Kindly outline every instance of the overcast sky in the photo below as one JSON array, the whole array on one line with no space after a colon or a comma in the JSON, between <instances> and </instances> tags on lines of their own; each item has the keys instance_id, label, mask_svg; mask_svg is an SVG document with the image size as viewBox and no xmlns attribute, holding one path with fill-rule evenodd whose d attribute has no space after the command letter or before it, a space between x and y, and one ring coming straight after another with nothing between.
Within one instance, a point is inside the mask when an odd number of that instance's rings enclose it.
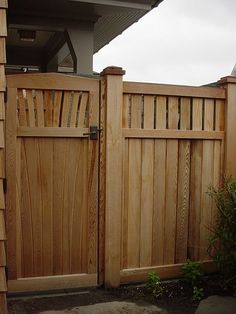
<instances>
[{"instance_id":1,"label":"overcast sky","mask_svg":"<svg viewBox=\"0 0 236 314\"><path fill-rule=\"evenodd\" d=\"M99 72L108 65L122 66L126 71L125 80L190 85L201 85L218 80L221 77L230 74L236 61L236 0L164 0L159 6L150 12L102 49L94 56L94 70Z\"/></svg>"}]
</instances>

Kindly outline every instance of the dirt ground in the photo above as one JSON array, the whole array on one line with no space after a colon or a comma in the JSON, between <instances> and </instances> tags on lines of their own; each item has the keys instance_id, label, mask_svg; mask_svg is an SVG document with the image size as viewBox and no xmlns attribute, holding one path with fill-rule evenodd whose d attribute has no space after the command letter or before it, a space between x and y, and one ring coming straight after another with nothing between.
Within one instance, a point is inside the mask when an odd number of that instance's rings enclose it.
<instances>
[{"instance_id":1,"label":"dirt ground","mask_svg":"<svg viewBox=\"0 0 236 314\"><path fill-rule=\"evenodd\" d=\"M149 291L145 285L135 285L121 286L120 288L107 290L103 288L99 288L79 291L63 291L59 294L55 294L31 296L13 296L8 298L9 314L37 314L44 311L61 310L71 309L80 306L106 302L119 301L134 302L142 305L143 303L156 305L161 308L166 309L169 314L194 314L199 304L200 303L192 300L192 291L190 286L185 282L181 280L174 280L170 281L161 281L161 295L155 296ZM204 298L214 295L231 296L236 296L236 280L232 281L230 285L225 286L225 282L217 275L213 275L204 278L201 284L204 291Z\"/></svg>"},{"instance_id":2,"label":"dirt ground","mask_svg":"<svg viewBox=\"0 0 236 314\"><path fill-rule=\"evenodd\" d=\"M26 297L8 298L9 314L35 314L43 311L72 309L72 308L83 305L88 305L98 303L116 301L129 301L141 304L145 303L154 304L162 308L167 310L169 314L193 314L196 310L198 304L191 301L189 297L183 296L164 298L158 300L149 294L145 293L145 289L142 287L133 287L131 286L127 287L121 287L120 289L108 290L100 288L83 291L79 291L71 293L67 293L56 295L39 296L35 297L31 296Z\"/></svg>"}]
</instances>

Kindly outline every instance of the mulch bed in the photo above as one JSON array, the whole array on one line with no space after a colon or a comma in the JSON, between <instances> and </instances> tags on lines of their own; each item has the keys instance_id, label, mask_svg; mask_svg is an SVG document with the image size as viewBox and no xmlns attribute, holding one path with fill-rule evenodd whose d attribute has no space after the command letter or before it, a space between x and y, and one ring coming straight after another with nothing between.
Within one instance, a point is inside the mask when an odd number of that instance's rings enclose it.
<instances>
[{"instance_id":1,"label":"mulch bed","mask_svg":"<svg viewBox=\"0 0 236 314\"><path fill-rule=\"evenodd\" d=\"M154 304L167 310L169 314L192 314L195 312L199 302L193 301L191 287L181 280L165 281L161 283L162 290L162 294L158 296L154 296L146 287L145 285L134 285L122 286L117 289L106 289L100 288L83 291L79 291L72 293L65 293L64 295L42 296L33 297L33 296L14 298L9 298L8 302L9 306L9 314L35 314L42 311L53 310L59 310L68 309L79 306L104 302L119 301L129 301L139 303L144 302ZM212 295L231 295L236 296L236 281L232 281L230 284L226 285L224 281L216 275L203 278L202 285L205 297Z\"/></svg>"}]
</instances>

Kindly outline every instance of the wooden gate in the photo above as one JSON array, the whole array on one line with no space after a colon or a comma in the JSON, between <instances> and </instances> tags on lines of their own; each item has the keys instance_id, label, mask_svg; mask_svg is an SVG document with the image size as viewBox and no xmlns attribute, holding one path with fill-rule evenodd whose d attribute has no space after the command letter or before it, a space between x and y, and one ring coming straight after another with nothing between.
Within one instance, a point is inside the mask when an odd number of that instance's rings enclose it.
<instances>
[{"instance_id":1,"label":"wooden gate","mask_svg":"<svg viewBox=\"0 0 236 314\"><path fill-rule=\"evenodd\" d=\"M35 74L33 75L14 75L7 78L8 93L6 127L7 214L8 254L8 286L10 292L73 288L97 285L97 244L98 190L98 141L90 139L87 134L91 126L98 126L99 100L99 81L91 79L55 74Z\"/></svg>"}]
</instances>

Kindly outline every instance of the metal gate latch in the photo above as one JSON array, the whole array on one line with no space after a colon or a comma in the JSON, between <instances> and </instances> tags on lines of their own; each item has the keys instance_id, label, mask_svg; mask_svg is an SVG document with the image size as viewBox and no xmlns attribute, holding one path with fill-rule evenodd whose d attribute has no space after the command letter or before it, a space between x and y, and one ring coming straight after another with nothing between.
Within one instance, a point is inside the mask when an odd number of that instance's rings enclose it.
<instances>
[{"instance_id":1,"label":"metal gate latch","mask_svg":"<svg viewBox=\"0 0 236 314\"><path fill-rule=\"evenodd\" d=\"M96 126L90 126L89 131L88 133L83 133L83 135L87 136L85 135L89 136L89 139L92 140L97 140L98 138L98 133L102 131L102 129L100 129Z\"/></svg>"}]
</instances>

